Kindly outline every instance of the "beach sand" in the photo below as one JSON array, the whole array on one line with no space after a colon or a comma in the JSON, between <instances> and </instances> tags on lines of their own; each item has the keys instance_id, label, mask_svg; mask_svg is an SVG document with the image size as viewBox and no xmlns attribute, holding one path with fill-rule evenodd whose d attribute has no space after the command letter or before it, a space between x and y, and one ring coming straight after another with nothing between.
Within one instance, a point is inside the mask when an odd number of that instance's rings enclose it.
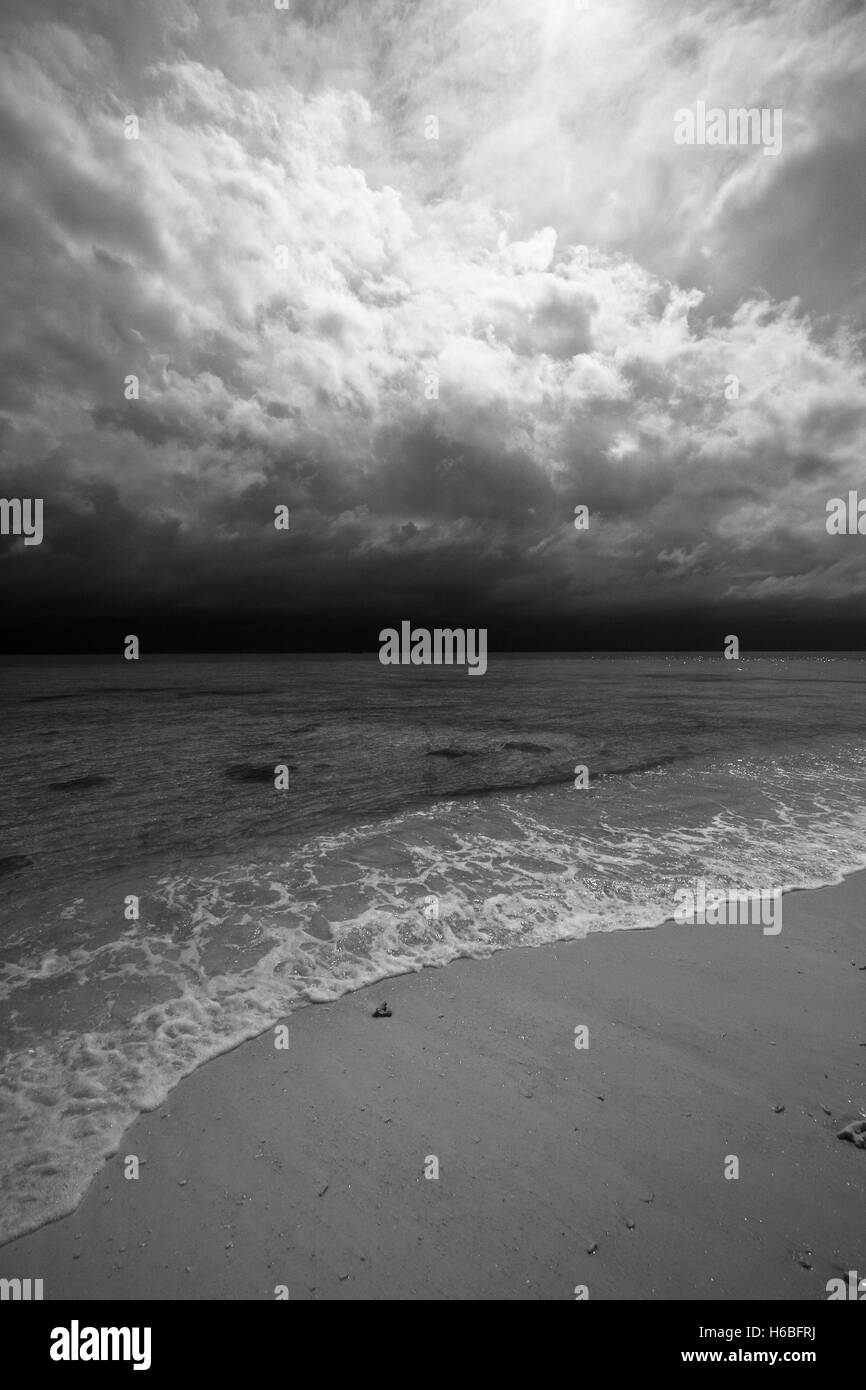
<instances>
[{"instance_id":1,"label":"beach sand","mask_svg":"<svg viewBox=\"0 0 866 1390\"><path fill-rule=\"evenodd\" d=\"M0 1249L0 1276L43 1278L46 1299L272 1299L279 1285L294 1299L573 1299L579 1284L595 1299L825 1299L828 1279L866 1268L866 1151L837 1138L837 1130L866 1110L866 874L855 874L838 887L787 895L781 935L765 936L754 926L703 927L674 925L510 952L401 977L292 1015L289 1050L276 1049L273 1030L202 1067L132 1126L74 1214ZM124 1179L125 1155L142 1159L139 1180ZM574 1048L577 1026L590 1030L587 1050ZM388 999L392 1018L371 1017L379 1000ZM740 1161L737 1180L724 1177L729 1155ZM439 1179L424 1176L429 1156L438 1158Z\"/></svg>"}]
</instances>

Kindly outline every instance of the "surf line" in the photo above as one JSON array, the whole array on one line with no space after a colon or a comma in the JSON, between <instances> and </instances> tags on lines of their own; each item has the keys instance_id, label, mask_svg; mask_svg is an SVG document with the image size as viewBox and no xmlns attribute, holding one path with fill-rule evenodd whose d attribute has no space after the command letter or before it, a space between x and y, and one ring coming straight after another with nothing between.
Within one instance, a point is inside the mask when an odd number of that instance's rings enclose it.
<instances>
[{"instance_id":1,"label":"surf line","mask_svg":"<svg viewBox=\"0 0 866 1390\"><path fill-rule=\"evenodd\" d=\"M483 675L487 668L487 629L412 629L411 621L403 620L399 634L395 628L382 629L379 634L379 660L382 665L467 665L469 676Z\"/></svg>"}]
</instances>

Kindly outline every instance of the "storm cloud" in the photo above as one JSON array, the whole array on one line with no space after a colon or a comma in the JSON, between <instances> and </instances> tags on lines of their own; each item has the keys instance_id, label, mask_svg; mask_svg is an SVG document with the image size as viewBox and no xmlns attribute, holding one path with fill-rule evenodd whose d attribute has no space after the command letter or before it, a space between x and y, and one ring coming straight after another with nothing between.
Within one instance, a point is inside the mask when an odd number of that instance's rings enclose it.
<instances>
[{"instance_id":1,"label":"storm cloud","mask_svg":"<svg viewBox=\"0 0 866 1390\"><path fill-rule=\"evenodd\" d=\"M827 499L866 485L863 256L864 20L861 6L831 3L709 5L689 11L634 0L403 4L252 3L48 4L7 5L0 105L3 176L0 437L3 495L44 498L44 543L0 540L5 629L16 636L61 622L86 634L94 617L125 625L181 614L194 649L195 621L251 613L314 626L340 619L371 634L408 616L525 631L526 625L674 611L846 613L859 631L866 606L862 538L826 535ZM673 113L700 100L726 107L770 106L784 112L783 149L676 145ZM291 510L289 531L274 529L275 506ZM574 507L589 507L589 529L574 530Z\"/></svg>"}]
</instances>

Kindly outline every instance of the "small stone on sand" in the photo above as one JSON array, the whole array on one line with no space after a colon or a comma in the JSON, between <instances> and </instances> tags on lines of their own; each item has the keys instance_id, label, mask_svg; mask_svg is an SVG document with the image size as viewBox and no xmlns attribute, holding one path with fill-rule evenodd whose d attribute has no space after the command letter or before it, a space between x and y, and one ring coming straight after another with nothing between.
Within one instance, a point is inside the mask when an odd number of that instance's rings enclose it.
<instances>
[{"instance_id":1,"label":"small stone on sand","mask_svg":"<svg viewBox=\"0 0 866 1390\"><path fill-rule=\"evenodd\" d=\"M853 1121L838 1132L837 1138L851 1142L860 1148L866 1149L866 1119Z\"/></svg>"}]
</instances>

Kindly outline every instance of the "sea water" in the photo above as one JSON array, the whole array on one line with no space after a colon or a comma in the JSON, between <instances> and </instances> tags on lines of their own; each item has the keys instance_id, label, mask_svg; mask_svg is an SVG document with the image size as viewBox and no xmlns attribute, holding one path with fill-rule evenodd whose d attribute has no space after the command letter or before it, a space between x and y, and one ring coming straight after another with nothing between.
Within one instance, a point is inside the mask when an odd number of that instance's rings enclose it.
<instances>
[{"instance_id":1,"label":"sea water","mask_svg":"<svg viewBox=\"0 0 866 1390\"><path fill-rule=\"evenodd\" d=\"M71 1209L126 1127L195 1067L300 1007L406 971L507 948L656 925L673 914L676 890L701 879L714 888L817 886L866 864L866 662L850 655L724 659L720 656L498 656L492 651L483 680L448 667L382 667L376 656L8 660L0 664L0 704L4 733L0 828L0 1237L5 1240ZM288 789L275 789L275 766L289 768Z\"/></svg>"}]
</instances>

